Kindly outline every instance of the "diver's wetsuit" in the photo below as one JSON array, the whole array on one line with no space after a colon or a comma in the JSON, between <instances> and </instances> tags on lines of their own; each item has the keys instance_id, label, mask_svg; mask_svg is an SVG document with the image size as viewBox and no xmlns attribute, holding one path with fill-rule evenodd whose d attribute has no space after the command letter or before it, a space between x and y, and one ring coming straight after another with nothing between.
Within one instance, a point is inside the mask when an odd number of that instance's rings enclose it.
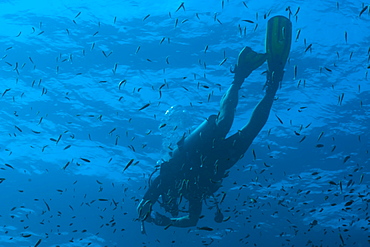
<instances>
[{"instance_id":1,"label":"diver's wetsuit","mask_svg":"<svg viewBox=\"0 0 370 247\"><path fill-rule=\"evenodd\" d=\"M235 110L238 103L238 92L244 80L253 71L251 70L240 77L236 72L234 80L229 88L222 98L218 115L212 115L188 136L180 141L177 148L174 151L170 160L162 164L159 176L155 178L142 200L138 208L141 219L153 222L157 225L166 226L187 227L196 225L202 210L202 200L217 191L220 186L226 171L232 167L244 154L254 139L266 123L275 95L283 76L283 71L271 73L267 72L267 84L266 94L256 107L253 112L249 122L241 130L225 139L233 123ZM177 199L182 196L189 201L189 215L178 218L170 218L158 213L151 215L152 205L156 203L161 194L164 203L172 206L172 216L177 216Z\"/></svg>"}]
</instances>

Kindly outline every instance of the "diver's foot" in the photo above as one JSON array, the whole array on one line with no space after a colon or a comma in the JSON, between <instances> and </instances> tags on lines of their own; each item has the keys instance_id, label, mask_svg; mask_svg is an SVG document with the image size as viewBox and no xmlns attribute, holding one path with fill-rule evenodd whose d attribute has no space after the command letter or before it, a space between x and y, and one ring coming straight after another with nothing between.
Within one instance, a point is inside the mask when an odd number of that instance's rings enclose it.
<instances>
[{"instance_id":1,"label":"diver's foot","mask_svg":"<svg viewBox=\"0 0 370 247\"><path fill-rule=\"evenodd\" d=\"M253 51L250 47L246 47L242 49L243 50L239 53L238 60L238 61L235 67L234 74L235 72L235 79L239 81L242 80L243 82L245 78L248 77L251 72L259 67L265 62L267 58L267 54L263 54Z\"/></svg>"}]
</instances>

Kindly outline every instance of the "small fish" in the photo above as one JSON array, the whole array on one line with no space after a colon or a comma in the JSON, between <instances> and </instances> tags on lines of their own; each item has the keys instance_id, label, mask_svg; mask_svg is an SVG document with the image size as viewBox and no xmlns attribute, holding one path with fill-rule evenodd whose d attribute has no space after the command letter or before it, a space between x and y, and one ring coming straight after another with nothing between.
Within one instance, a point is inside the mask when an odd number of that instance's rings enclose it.
<instances>
[{"instance_id":1,"label":"small fish","mask_svg":"<svg viewBox=\"0 0 370 247\"><path fill-rule=\"evenodd\" d=\"M140 111L150 106L150 103L147 103L147 104L140 108L139 111Z\"/></svg>"},{"instance_id":2,"label":"small fish","mask_svg":"<svg viewBox=\"0 0 370 247\"><path fill-rule=\"evenodd\" d=\"M63 149L65 150L70 148L71 146L72 145L68 145Z\"/></svg>"},{"instance_id":3,"label":"small fish","mask_svg":"<svg viewBox=\"0 0 370 247\"><path fill-rule=\"evenodd\" d=\"M364 174L363 173L360 177L359 185L360 184L362 183L364 178Z\"/></svg>"},{"instance_id":4,"label":"small fish","mask_svg":"<svg viewBox=\"0 0 370 247\"><path fill-rule=\"evenodd\" d=\"M90 163L91 161L85 158L79 158L82 160L86 162Z\"/></svg>"},{"instance_id":5,"label":"small fish","mask_svg":"<svg viewBox=\"0 0 370 247\"><path fill-rule=\"evenodd\" d=\"M253 25L254 21L250 20L241 20L245 22L252 23Z\"/></svg>"},{"instance_id":6,"label":"small fish","mask_svg":"<svg viewBox=\"0 0 370 247\"><path fill-rule=\"evenodd\" d=\"M347 162L351 156L349 156L349 155L345 157L343 161L343 164Z\"/></svg>"},{"instance_id":7,"label":"small fish","mask_svg":"<svg viewBox=\"0 0 370 247\"><path fill-rule=\"evenodd\" d=\"M252 149L252 153L253 153L254 160L256 160L256 154L254 149Z\"/></svg>"},{"instance_id":8,"label":"small fish","mask_svg":"<svg viewBox=\"0 0 370 247\"><path fill-rule=\"evenodd\" d=\"M184 2L182 2L178 8L177 8L175 12L176 12L182 8L183 8L184 12L185 10Z\"/></svg>"},{"instance_id":9,"label":"small fish","mask_svg":"<svg viewBox=\"0 0 370 247\"><path fill-rule=\"evenodd\" d=\"M127 169L128 169L131 164L133 163L134 159L131 159L127 164L124 169L123 172Z\"/></svg>"},{"instance_id":10,"label":"small fish","mask_svg":"<svg viewBox=\"0 0 370 247\"><path fill-rule=\"evenodd\" d=\"M220 62L219 66L221 66L227 61L227 57L225 58Z\"/></svg>"},{"instance_id":11,"label":"small fish","mask_svg":"<svg viewBox=\"0 0 370 247\"><path fill-rule=\"evenodd\" d=\"M8 168L14 169L14 167L10 165L5 163L5 166L10 167Z\"/></svg>"},{"instance_id":12,"label":"small fish","mask_svg":"<svg viewBox=\"0 0 370 247\"><path fill-rule=\"evenodd\" d=\"M318 139L316 140L319 141L320 140L324 133L323 130L319 135Z\"/></svg>"},{"instance_id":13,"label":"small fish","mask_svg":"<svg viewBox=\"0 0 370 247\"><path fill-rule=\"evenodd\" d=\"M43 198L43 201L46 206L48 210L49 211L50 211L50 207L49 206Z\"/></svg>"},{"instance_id":14,"label":"small fish","mask_svg":"<svg viewBox=\"0 0 370 247\"><path fill-rule=\"evenodd\" d=\"M148 15L147 15L143 18L143 22L144 21L151 16L150 15L149 13Z\"/></svg>"},{"instance_id":15,"label":"small fish","mask_svg":"<svg viewBox=\"0 0 370 247\"><path fill-rule=\"evenodd\" d=\"M294 78L293 79L295 80L297 76L297 65L294 65Z\"/></svg>"},{"instance_id":16,"label":"small fish","mask_svg":"<svg viewBox=\"0 0 370 247\"><path fill-rule=\"evenodd\" d=\"M208 49L209 46L207 44L204 50L204 53L206 53Z\"/></svg>"},{"instance_id":17,"label":"small fish","mask_svg":"<svg viewBox=\"0 0 370 247\"><path fill-rule=\"evenodd\" d=\"M297 41L299 38L301 31L301 29L298 29L297 32L295 41Z\"/></svg>"},{"instance_id":18,"label":"small fish","mask_svg":"<svg viewBox=\"0 0 370 247\"><path fill-rule=\"evenodd\" d=\"M120 90L123 83L126 83L126 79L125 79L121 81L118 85L119 90Z\"/></svg>"},{"instance_id":19,"label":"small fish","mask_svg":"<svg viewBox=\"0 0 370 247\"><path fill-rule=\"evenodd\" d=\"M283 124L283 122L275 113L276 118L278 119L281 124Z\"/></svg>"},{"instance_id":20,"label":"small fish","mask_svg":"<svg viewBox=\"0 0 370 247\"><path fill-rule=\"evenodd\" d=\"M312 42L310 45L309 44L305 50L306 53L312 46Z\"/></svg>"},{"instance_id":21,"label":"small fish","mask_svg":"<svg viewBox=\"0 0 370 247\"><path fill-rule=\"evenodd\" d=\"M35 247L39 246L40 242L41 244L42 239L39 239L34 246Z\"/></svg>"},{"instance_id":22,"label":"small fish","mask_svg":"<svg viewBox=\"0 0 370 247\"><path fill-rule=\"evenodd\" d=\"M368 9L368 5L366 5L361 11L359 15L360 18L362 14Z\"/></svg>"},{"instance_id":23,"label":"small fish","mask_svg":"<svg viewBox=\"0 0 370 247\"><path fill-rule=\"evenodd\" d=\"M69 160L64 167L61 169L66 170L67 166L68 167L70 163Z\"/></svg>"},{"instance_id":24,"label":"small fish","mask_svg":"<svg viewBox=\"0 0 370 247\"><path fill-rule=\"evenodd\" d=\"M117 129L115 128L113 128L108 134L110 135L111 134Z\"/></svg>"},{"instance_id":25,"label":"small fish","mask_svg":"<svg viewBox=\"0 0 370 247\"><path fill-rule=\"evenodd\" d=\"M197 227L198 230L212 231L214 230L214 229L210 227L205 226L203 227Z\"/></svg>"},{"instance_id":26,"label":"small fish","mask_svg":"<svg viewBox=\"0 0 370 247\"><path fill-rule=\"evenodd\" d=\"M75 19L80 16L81 12L80 12L75 16L74 20Z\"/></svg>"}]
</instances>

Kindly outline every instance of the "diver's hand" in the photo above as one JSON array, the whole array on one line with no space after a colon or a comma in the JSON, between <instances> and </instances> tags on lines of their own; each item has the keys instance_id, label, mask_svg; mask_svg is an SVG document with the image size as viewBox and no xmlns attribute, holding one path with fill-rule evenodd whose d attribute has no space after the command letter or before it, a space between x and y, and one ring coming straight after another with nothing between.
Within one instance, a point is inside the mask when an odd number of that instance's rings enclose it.
<instances>
[{"instance_id":1,"label":"diver's hand","mask_svg":"<svg viewBox=\"0 0 370 247\"><path fill-rule=\"evenodd\" d=\"M238 57L238 61L233 72L235 73L235 78L238 79L243 79L243 80L247 77L248 77L251 72L259 67L265 62L267 58L267 54L258 53L253 51L250 47L247 47L243 48Z\"/></svg>"},{"instance_id":2,"label":"diver's hand","mask_svg":"<svg viewBox=\"0 0 370 247\"><path fill-rule=\"evenodd\" d=\"M153 220L154 224L155 224L159 226L167 226L171 224L172 222L170 218L157 212L156 212L152 213L152 214L150 218Z\"/></svg>"},{"instance_id":3,"label":"diver's hand","mask_svg":"<svg viewBox=\"0 0 370 247\"><path fill-rule=\"evenodd\" d=\"M142 199L139 204L137 208L137 211L139 216L139 220L144 221L146 221L145 220L150 222L151 220L150 213L151 215L152 209L152 205L153 205L151 201L150 200L146 200Z\"/></svg>"}]
</instances>

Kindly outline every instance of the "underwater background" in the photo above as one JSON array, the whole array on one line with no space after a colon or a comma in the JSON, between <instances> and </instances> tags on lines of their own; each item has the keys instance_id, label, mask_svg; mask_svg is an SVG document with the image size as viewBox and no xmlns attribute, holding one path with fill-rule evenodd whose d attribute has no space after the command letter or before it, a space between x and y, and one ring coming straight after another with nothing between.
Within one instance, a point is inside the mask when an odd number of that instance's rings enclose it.
<instances>
[{"instance_id":1,"label":"underwater background","mask_svg":"<svg viewBox=\"0 0 370 247\"><path fill-rule=\"evenodd\" d=\"M196 1L128 1L9 0L0 2L0 124L0 246L195 246L369 246L370 163L369 159L370 97L369 71L370 67L370 7L361 1L238 1L234 0ZM269 18L277 15L289 17L293 24L292 46L283 82L267 123L244 156L231 170L222 187L215 195L219 200L225 195L220 207L226 220L220 224L214 221L215 208L210 199L204 207L197 227L165 229L146 222L146 235L141 233L136 208L147 188L148 180L159 160L168 158L168 153L184 133L193 129L211 114L217 113L220 99L232 81L234 75L230 72L242 47L249 46L258 52L264 52L266 25ZM253 73L243 84L231 134L246 124L254 107L263 96L266 64Z\"/></svg>"}]
</instances>

